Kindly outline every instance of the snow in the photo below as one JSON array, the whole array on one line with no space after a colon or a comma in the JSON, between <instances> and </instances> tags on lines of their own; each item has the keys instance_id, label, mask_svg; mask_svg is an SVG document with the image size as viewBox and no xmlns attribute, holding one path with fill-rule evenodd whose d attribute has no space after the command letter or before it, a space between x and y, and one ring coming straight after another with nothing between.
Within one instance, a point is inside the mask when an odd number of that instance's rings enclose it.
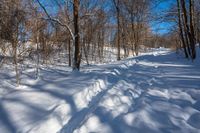
<instances>
[{"instance_id":1,"label":"snow","mask_svg":"<svg viewBox=\"0 0 200 133\"><path fill-rule=\"evenodd\" d=\"M98 133L151 133L200 133L200 59L199 57L193 62L183 58L183 57L172 52L168 49L162 48L158 49L153 49L148 53L142 54L138 57L130 58L120 61L102 65L82 66L81 72L71 72L71 69L63 65L57 66L40 66L40 77L35 80L35 69L30 64L22 70L21 81L21 85L16 88L15 81L15 74L11 65L5 65L1 68L0 75L0 133L13 133L17 132L22 133L89 133L93 132Z\"/></svg>"}]
</instances>

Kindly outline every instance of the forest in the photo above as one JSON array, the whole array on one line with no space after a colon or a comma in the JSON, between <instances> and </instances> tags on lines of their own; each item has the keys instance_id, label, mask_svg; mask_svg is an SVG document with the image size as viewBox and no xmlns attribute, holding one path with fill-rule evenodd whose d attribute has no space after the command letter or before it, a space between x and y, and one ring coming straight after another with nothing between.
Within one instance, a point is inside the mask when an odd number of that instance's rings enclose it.
<instances>
[{"instance_id":1,"label":"forest","mask_svg":"<svg viewBox=\"0 0 200 133\"><path fill-rule=\"evenodd\" d=\"M65 53L69 66L72 66L73 70L78 69L79 71L81 62L84 62L89 65L93 61L97 61L102 62L104 59L104 55L103 51L105 47L117 50L116 55L117 60L131 56L137 56L140 50L144 50L149 48L164 47L175 49L179 49L183 48L186 59L187 58L195 59L195 44L199 43L200 33L200 21L198 17L200 13L199 0L183 0L175 2L174 1L164 10L158 13L156 9L163 0L97 0L93 1L87 0L78 1L54 0L42 1L38 0L34 1L18 0L1 0L0 7L0 31L1 51L2 57L13 57L13 66L14 64L17 77L19 76L18 65L25 57L32 58L38 63L46 63L51 59L54 54ZM158 25L161 23L166 24L166 29L158 29L160 28L152 25ZM162 34L162 30L169 30L168 33Z\"/></svg>"}]
</instances>

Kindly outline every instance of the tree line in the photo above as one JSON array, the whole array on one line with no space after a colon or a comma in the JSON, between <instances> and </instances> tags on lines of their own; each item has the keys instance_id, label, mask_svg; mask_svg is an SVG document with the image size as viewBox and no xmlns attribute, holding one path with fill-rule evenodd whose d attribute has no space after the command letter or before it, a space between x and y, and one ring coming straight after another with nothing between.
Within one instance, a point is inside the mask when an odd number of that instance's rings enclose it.
<instances>
[{"instance_id":1,"label":"tree line","mask_svg":"<svg viewBox=\"0 0 200 133\"><path fill-rule=\"evenodd\" d=\"M20 76L19 67L25 58L32 58L36 63L36 77L39 77L39 68L40 64L48 64L55 53L61 56L65 53L68 63L74 70L80 70L80 64L83 62L89 65L93 61L103 62L105 54L105 48L114 49L117 51L115 56L117 60L131 56L137 56L142 49L164 46L165 47L175 47L181 49L183 48L186 58L196 59L195 45L200 41L200 22L199 18L200 12L200 2L193 0L180 0L174 1L169 11L166 11L165 16L158 16L154 14L154 8L162 2L162 0L52 0L48 1L36 0L29 1L25 0L0 0L0 46L1 62L2 64L9 58L14 66L16 74L16 80L19 85L19 74ZM163 35L156 34L152 29L151 24L152 22L160 19L161 18L165 18L161 21L173 21L174 25L173 30L167 34Z\"/></svg>"},{"instance_id":2,"label":"tree line","mask_svg":"<svg viewBox=\"0 0 200 133\"><path fill-rule=\"evenodd\" d=\"M199 2L198 0L196 4L194 0L184 1L186 0L177 0L178 21L179 30L180 34L180 37L182 42L182 46L184 50L185 56L187 58L189 58L190 57L193 61L196 57L196 46L195 46L199 40L199 30L200 26L199 19L199 12L195 12L195 6L194 6L195 4L199 5ZM196 8L200 8L198 7L200 6L196 7ZM188 4L188 8L187 6Z\"/></svg>"}]
</instances>

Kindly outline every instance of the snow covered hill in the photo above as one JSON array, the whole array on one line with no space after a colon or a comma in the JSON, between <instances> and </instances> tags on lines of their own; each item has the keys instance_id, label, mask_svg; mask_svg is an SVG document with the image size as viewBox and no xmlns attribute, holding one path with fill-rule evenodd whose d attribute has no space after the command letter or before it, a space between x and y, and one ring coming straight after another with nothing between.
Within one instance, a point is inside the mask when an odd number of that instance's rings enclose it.
<instances>
[{"instance_id":1,"label":"snow covered hill","mask_svg":"<svg viewBox=\"0 0 200 133\"><path fill-rule=\"evenodd\" d=\"M12 67L8 66L1 68L0 75L0 133L91 133L200 133L200 57L193 62L183 58L165 49L160 49L154 52L134 58L131 58L105 65L95 65L88 67L83 67L81 72L71 72L70 69L63 66L44 67L40 69L40 79L34 79L34 74L35 70L30 66L25 66L21 79L21 85L17 88L14 83L15 77Z\"/></svg>"}]
</instances>

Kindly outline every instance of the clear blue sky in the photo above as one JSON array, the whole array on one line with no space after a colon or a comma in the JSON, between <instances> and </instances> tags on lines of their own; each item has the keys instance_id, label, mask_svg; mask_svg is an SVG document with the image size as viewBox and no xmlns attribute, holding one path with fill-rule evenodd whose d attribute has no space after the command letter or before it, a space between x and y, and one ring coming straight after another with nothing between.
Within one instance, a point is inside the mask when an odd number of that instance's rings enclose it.
<instances>
[{"instance_id":1,"label":"clear blue sky","mask_svg":"<svg viewBox=\"0 0 200 133\"><path fill-rule=\"evenodd\" d=\"M172 26L173 26L174 23L166 22L162 22L162 23L159 21L152 21L150 24L152 31L157 34L164 34L170 31ZM176 4L176 1L174 0L163 0L160 4L153 8L152 9L153 13L154 11L155 16L163 15L163 13L167 11L173 4ZM44 5L50 13L56 13L58 6L57 8L56 4L54 0L40 0ZM111 1L110 0L106 0L108 1L105 1L105 8L109 9L111 5ZM62 0L57 0L60 2L62 2Z\"/></svg>"},{"instance_id":2,"label":"clear blue sky","mask_svg":"<svg viewBox=\"0 0 200 133\"><path fill-rule=\"evenodd\" d=\"M151 23L151 27L154 33L159 34L165 34L171 31L172 26L176 23L172 22L164 22L158 21L154 21ZM166 11L168 11L172 6L176 4L176 1L174 0L162 0L164 1L160 3L157 7L153 8L153 13L154 11L155 16L160 16L165 15Z\"/></svg>"}]
</instances>

